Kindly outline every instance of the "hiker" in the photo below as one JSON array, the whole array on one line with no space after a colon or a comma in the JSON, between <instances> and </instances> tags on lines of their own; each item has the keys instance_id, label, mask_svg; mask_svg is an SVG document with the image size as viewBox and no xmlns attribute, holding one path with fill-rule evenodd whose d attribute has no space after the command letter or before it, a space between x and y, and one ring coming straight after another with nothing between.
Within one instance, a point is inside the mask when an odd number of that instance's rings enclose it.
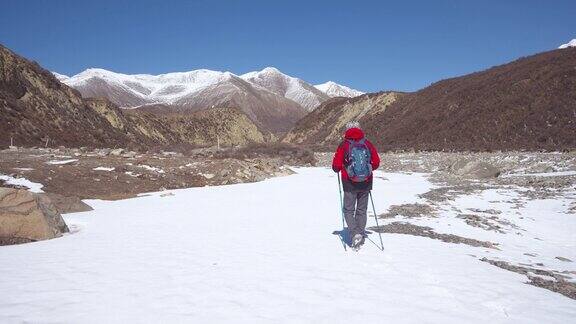
<instances>
[{"instance_id":1,"label":"hiker","mask_svg":"<svg viewBox=\"0 0 576 324\"><path fill-rule=\"evenodd\" d=\"M364 243L369 195L372 188L372 171L379 167L380 159L377 151L371 142L365 138L358 122L351 122L346 125L346 129L342 143L338 146L333 159L332 168L335 173L341 172L342 185L344 192L343 210L353 248L358 248Z\"/></svg>"}]
</instances>

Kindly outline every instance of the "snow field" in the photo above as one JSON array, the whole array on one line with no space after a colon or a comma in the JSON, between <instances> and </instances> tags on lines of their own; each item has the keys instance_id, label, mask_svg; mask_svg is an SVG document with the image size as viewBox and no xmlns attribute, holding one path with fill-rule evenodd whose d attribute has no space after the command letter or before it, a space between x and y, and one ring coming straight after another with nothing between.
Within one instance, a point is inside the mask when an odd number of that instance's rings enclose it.
<instances>
[{"instance_id":1,"label":"snow field","mask_svg":"<svg viewBox=\"0 0 576 324\"><path fill-rule=\"evenodd\" d=\"M360 252L344 251L338 237L331 232L341 229L337 182L334 172L323 168L298 168L296 175L247 184L172 190L170 196L162 196L163 192L120 201L86 201L96 210L89 212L63 215L74 233L58 239L21 245L0 247L0 323L36 322L105 323L203 322L370 323L392 322L399 323L461 322L472 323L567 323L576 316L576 302L561 295L525 284L525 276L499 269L468 255L486 249L445 243L425 238L394 234L384 234L385 251L381 252L368 242ZM378 213L384 212L390 205L419 202L417 195L432 188L425 175L377 173L387 179L376 178L373 192Z\"/></svg>"}]
</instances>

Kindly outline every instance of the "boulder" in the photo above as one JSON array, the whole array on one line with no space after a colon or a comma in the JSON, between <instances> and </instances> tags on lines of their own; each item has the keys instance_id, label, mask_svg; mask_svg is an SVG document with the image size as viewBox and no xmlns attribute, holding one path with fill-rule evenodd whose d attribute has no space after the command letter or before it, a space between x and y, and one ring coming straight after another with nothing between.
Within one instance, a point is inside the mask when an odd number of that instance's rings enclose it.
<instances>
[{"instance_id":1,"label":"boulder","mask_svg":"<svg viewBox=\"0 0 576 324\"><path fill-rule=\"evenodd\" d=\"M182 153L178 152L163 151L162 154L162 155L167 156L182 157L183 155Z\"/></svg>"},{"instance_id":2,"label":"boulder","mask_svg":"<svg viewBox=\"0 0 576 324\"><path fill-rule=\"evenodd\" d=\"M111 150L106 148L102 149L96 149L95 152L98 156L104 157L109 155Z\"/></svg>"},{"instance_id":3,"label":"boulder","mask_svg":"<svg viewBox=\"0 0 576 324\"><path fill-rule=\"evenodd\" d=\"M495 178L499 176L501 171L492 165L488 163L480 161L468 161L462 160L453 164L450 168L453 173L459 176L478 179L486 179Z\"/></svg>"},{"instance_id":4,"label":"boulder","mask_svg":"<svg viewBox=\"0 0 576 324\"><path fill-rule=\"evenodd\" d=\"M59 237L64 233L70 231L56 208L48 196L35 194L26 190L7 188L0 188L0 245L15 244L37 241Z\"/></svg>"},{"instance_id":5,"label":"boulder","mask_svg":"<svg viewBox=\"0 0 576 324\"><path fill-rule=\"evenodd\" d=\"M529 167L526 171L526 173L545 173L556 172L555 168L552 166L548 164L542 163L540 163Z\"/></svg>"},{"instance_id":6,"label":"boulder","mask_svg":"<svg viewBox=\"0 0 576 324\"><path fill-rule=\"evenodd\" d=\"M118 149L114 149L110 151L110 155L116 156L120 156L124 151L124 149L120 148L116 148Z\"/></svg>"},{"instance_id":7,"label":"boulder","mask_svg":"<svg viewBox=\"0 0 576 324\"><path fill-rule=\"evenodd\" d=\"M137 153L133 151L128 151L124 153L123 152L122 157L127 158L132 158L136 157Z\"/></svg>"},{"instance_id":8,"label":"boulder","mask_svg":"<svg viewBox=\"0 0 576 324\"><path fill-rule=\"evenodd\" d=\"M80 198L73 196L69 197L54 193L45 193L39 195L44 195L48 197L54 205L60 214L72 213L89 211L94 210L90 206L80 200Z\"/></svg>"}]
</instances>

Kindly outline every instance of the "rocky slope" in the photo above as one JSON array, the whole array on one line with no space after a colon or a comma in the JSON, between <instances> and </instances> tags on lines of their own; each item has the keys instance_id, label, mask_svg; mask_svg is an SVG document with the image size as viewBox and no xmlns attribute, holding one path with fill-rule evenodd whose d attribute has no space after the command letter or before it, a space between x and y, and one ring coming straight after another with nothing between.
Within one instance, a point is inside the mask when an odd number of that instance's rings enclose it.
<instances>
[{"instance_id":1,"label":"rocky slope","mask_svg":"<svg viewBox=\"0 0 576 324\"><path fill-rule=\"evenodd\" d=\"M213 108L192 113L162 112L149 113L138 109L125 111L126 115L139 126L142 131L152 136L163 125L169 126L169 132L163 129L158 135L171 134L175 134L176 138L169 138L173 143L192 143L198 146L214 146L218 144L222 146L232 146L245 145L251 143L261 143L265 141L265 136L253 122L241 110L234 108ZM157 121L162 125L156 125Z\"/></svg>"},{"instance_id":2,"label":"rocky slope","mask_svg":"<svg viewBox=\"0 0 576 324\"><path fill-rule=\"evenodd\" d=\"M83 99L79 92L59 82L53 74L43 69L37 64L21 57L0 45L0 134L0 147L7 147L13 139L15 145L24 146L56 146L125 147L146 149L152 146L173 145L206 145L207 141L201 137L211 132L206 130L215 122L206 119L207 114L224 126L218 128L224 141L231 143L253 142L262 142L263 134L240 112L227 109L220 109L210 113L197 115L193 114L185 118L180 118L179 127L173 127L164 117L143 113L128 114L105 99ZM241 133L238 129L246 130Z\"/></svg>"},{"instance_id":3,"label":"rocky slope","mask_svg":"<svg viewBox=\"0 0 576 324\"><path fill-rule=\"evenodd\" d=\"M404 94L397 92L381 92L379 93L366 94L353 98L344 98L340 97L331 99L325 102L298 122L294 128L283 138L283 142L294 143L299 143L319 146L324 147L332 146L341 141L345 126L350 121L370 118L375 114L386 110L386 108Z\"/></svg>"},{"instance_id":4,"label":"rocky slope","mask_svg":"<svg viewBox=\"0 0 576 324\"><path fill-rule=\"evenodd\" d=\"M576 48L566 48L538 54L480 72L441 81L419 91L402 97L386 110L362 119L365 129L379 148L385 150L407 149L426 150L559 150L576 149L576 54Z\"/></svg>"}]
</instances>

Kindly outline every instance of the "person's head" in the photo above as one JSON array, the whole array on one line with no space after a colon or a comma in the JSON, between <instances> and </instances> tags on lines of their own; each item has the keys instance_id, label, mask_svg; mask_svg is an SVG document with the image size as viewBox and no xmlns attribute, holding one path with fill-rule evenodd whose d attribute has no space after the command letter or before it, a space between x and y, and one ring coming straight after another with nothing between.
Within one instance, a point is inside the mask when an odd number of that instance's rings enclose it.
<instances>
[{"instance_id":1,"label":"person's head","mask_svg":"<svg viewBox=\"0 0 576 324\"><path fill-rule=\"evenodd\" d=\"M361 127L360 128L360 123L357 121L351 121L346 124L346 130L348 130L352 128L356 128L360 129Z\"/></svg>"}]
</instances>

